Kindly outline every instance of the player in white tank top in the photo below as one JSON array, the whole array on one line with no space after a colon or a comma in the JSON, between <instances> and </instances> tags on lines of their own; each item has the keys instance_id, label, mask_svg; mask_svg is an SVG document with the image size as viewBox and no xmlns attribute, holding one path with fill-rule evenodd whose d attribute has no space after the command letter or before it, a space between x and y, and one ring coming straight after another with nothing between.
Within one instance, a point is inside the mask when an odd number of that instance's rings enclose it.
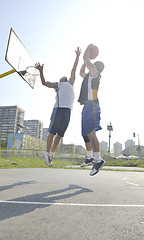
<instances>
[{"instance_id":1,"label":"player in white tank top","mask_svg":"<svg viewBox=\"0 0 144 240\"><path fill-rule=\"evenodd\" d=\"M69 108L72 109L74 100L74 92L73 87L70 81L65 81L67 82L59 82L58 84L58 88L57 92L56 99L55 107Z\"/></svg>"},{"instance_id":2,"label":"player in white tank top","mask_svg":"<svg viewBox=\"0 0 144 240\"><path fill-rule=\"evenodd\" d=\"M36 68L40 71L40 76L42 84L49 88L54 88L57 93L56 99L56 103L54 107L54 110L58 109L58 110L62 110L62 114L58 111L60 119L59 117L55 122L56 111L53 111L51 118L52 119L50 124L50 128L53 130L48 134L47 143L47 147L45 155L45 161L48 166L52 166L52 158L54 154L55 150L59 143L61 138L65 131L67 127L67 126L64 126L62 134L60 129L54 129L55 127L59 127L59 119L63 123L65 120L65 116L70 118L70 114L64 114L65 109L69 113L72 108L74 97L73 85L75 81L75 76L76 70L81 52L80 48L79 47L78 47L76 51L75 49L76 57L73 67L71 71L71 75L69 81L68 81L66 77L62 77L59 82L60 83L54 82L46 82L43 73L43 66L45 65L36 64ZM53 141L54 135L56 135L55 139L54 140L54 144ZM68 121L66 118L66 122L68 126ZM51 148L52 146L52 150L51 152Z\"/></svg>"}]
</instances>

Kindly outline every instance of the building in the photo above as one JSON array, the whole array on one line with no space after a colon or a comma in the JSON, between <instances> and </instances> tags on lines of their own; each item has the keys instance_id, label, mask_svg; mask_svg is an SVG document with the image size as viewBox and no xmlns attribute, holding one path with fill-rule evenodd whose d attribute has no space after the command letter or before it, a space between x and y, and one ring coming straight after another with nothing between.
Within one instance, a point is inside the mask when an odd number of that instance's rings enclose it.
<instances>
[{"instance_id":1,"label":"building","mask_svg":"<svg viewBox=\"0 0 144 240\"><path fill-rule=\"evenodd\" d=\"M100 151L102 155L109 153L108 152L108 143L104 141L101 141L100 144Z\"/></svg>"},{"instance_id":2,"label":"building","mask_svg":"<svg viewBox=\"0 0 144 240\"><path fill-rule=\"evenodd\" d=\"M38 139L42 140L43 132L43 123L41 121L37 120L24 120L24 134L31 136Z\"/></svg>"},{"instance_id":3,"label":"building","mask_svg":"<svg viewBox=\"0 0 144 240\"><path fill-rule=\"evenodd\" d=\"M68 144L63 144L61 141L61 143L57 149L56 150L57 152L64 153L81 154L85 154L86 153L86 149L80 145Z\"/></svg>"},{"instance_id":4,"label":"building","mask_svg":"<svg viewBox=\"0 0 144 240\"><path fill-rule=\"evenodd\" d=\"M115 156L117 156L121 154L122 152L122 144L118 142L117 141L114 145L113 143L114 155Z\"/></svg>"},{"instance_id":5,"label":"building","mask_svg":"<svg viewBox=\"0 0 144 240\"><path fill-rule=\"evenodd\" d=\"M23 132L23 127L24 117L25 111L20 108L17 106L0 106L0 132L2 133L6 133L6 134L10 133L14 133Z\"/></svg>"},{"instance_id":6,"label":"building","mask_svg":"<svg viewBox=\"0 0 144 240\"><path fill-rule=\"evenodd\" d=\"M47 141L48 132L48 128L43 128L43 140L46 141Z\"/></svg>"},{"instance_id":7,"label":"building","mask_svg":"<svg viewBox=\"0 0 144 240\"><path fill-rule=\"evenodd\" d=\"M134 156L132 157L137 156L140 158L144 158L144 146L138 145L132 145L134 146L130 146L123 150L122 153L124 155L128 157L129 156Z\"/></svg>"},{"instance_id":8,"label":"building","mask_svg":"<svg viewBox=\"0 0 144 240\"><path fill-rule=\"evenodd\" d=\"M7 147L9 149L18 149L35 150L45 150L46 148L46 143L45 141L41 141L40 139L32 137L31 136L20 133L10 133L8 134Z\"/></svg>"},{"instance_id":9,"label":"building","mask_svg":"<svg viewBox=\"0 0 144 240\"><path fill-rule=\"evenodd\" d=\"M135 142L132 140L127 140L125 143L125 148L127 148L135 145Z\"/></svg>"}]
</instances>

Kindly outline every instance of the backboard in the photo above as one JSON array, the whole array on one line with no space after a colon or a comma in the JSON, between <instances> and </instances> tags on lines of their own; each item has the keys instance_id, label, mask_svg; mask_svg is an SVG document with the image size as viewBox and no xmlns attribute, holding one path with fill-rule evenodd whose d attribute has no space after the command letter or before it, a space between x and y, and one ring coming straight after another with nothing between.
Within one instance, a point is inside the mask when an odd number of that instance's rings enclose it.
<instances>
[{"instance_id":1,"label":"backboard","mask_svg":"<svg viewBox=\"0 0 144 240\"><path fill-rule=\"evenodd\" d=\"M27 67L31 66L35 66L35 62L27 50L24 45L18 37L12 28L11 27L10 32L7 47L5 58L5 59L18 74L33 88L36 80L36 76L33 76L26 73L25 75L21 74L21 71L24 71Z\"/></svg>"}]
</instances>

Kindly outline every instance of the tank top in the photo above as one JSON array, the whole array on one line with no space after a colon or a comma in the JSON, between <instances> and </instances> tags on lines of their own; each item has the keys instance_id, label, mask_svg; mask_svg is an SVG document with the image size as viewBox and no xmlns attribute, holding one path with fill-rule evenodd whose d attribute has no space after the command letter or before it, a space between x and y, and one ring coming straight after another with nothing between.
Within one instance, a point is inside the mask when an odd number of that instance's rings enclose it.
<instances>
[{"instance_id":1,"label":"tank top","mask_svg":"<svg viewBox=\"0 0 144 240\"><path fill-rule=\"evenodd\" d=\"M55 106L53 107L68 108L72 109L74 100L74 92L73 87L69 81L65 82L58 82L58 87L56 91L57 91L56 100Z\"/></svg>"}]
</instances>

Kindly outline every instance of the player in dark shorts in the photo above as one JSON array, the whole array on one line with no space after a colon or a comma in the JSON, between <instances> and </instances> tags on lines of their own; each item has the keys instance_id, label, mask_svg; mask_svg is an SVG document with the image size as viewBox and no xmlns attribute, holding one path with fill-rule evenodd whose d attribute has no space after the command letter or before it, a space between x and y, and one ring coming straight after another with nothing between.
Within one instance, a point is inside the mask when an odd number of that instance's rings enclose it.
<instances>
[{"instance_id":1,"label":"player in dark shorts","mask_svg":"<svg viewBox=\"0 0 144 240\"><path fill-rule=\"evenodd\" d=\"M40 72L40 76L42 84L49 88L51 88L55 89L56 93L56 101L51 117L51 121L49 127L49 132L47 140L47 147L46 151L44 155L45 157L45 161L48 166L52 166L52 159L55 152L55 150L64 134L68 126L70 120L71 110L73 106L74 96L73 83L74 85L75 80L75 76L76 70L81 52L80 48L78 47L76 51L76 57L71 73L70 79L68 81L67 77L62 77L59 82L46 82L43 73L43 64L42 67L39 63L35 65ZM53 141L54 138L54 143Z\"/></svg>"}]
</instances>

